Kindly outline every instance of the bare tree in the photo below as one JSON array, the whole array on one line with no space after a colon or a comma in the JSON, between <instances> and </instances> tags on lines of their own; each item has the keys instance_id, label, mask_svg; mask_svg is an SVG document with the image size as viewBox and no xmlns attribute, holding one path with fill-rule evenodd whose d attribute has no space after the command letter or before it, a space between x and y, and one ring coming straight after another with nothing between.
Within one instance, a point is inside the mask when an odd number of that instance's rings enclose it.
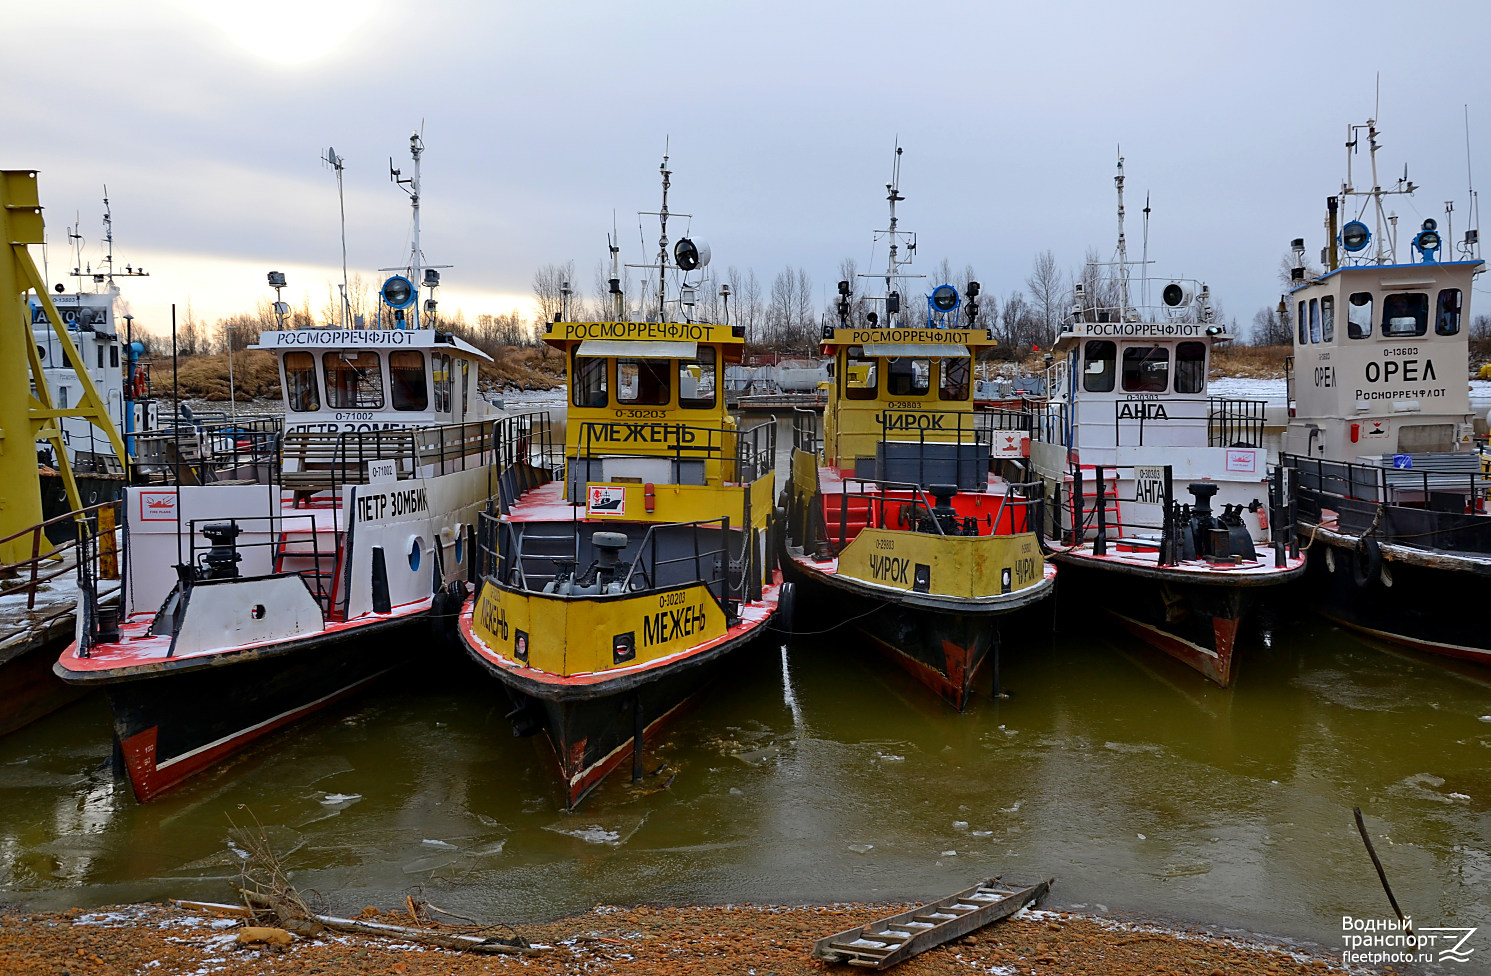
<instances>
[{"instance_id":1,"label":"bare tree","mask_svg":"<svg viewBox=\"0 0 1491 976\"><path fill-rule=\"evenodd\" d=\"M1031 315L1029 304L1023 292L1017 289L1008 295L999 311L999 324L996 333L1001 343L1012 350L1029 344L1030 321Z\"/></svg>"},{"instance_id":2,"label":"bare tree","mask_svg":"<svg viewBox=\"0 0 1491 976\"><path fill-rule=\"evenodd\" d=\"M175 343L177 353L184 356L192 356L201 353L207 353L209 340L203 328L195 319L189 299L183 317L177 325Z\"/></svg>"},{"instance_id":3,"label":"bare tree","mask_svg":"<svg viewBox=\"0 0 1491 976\"><path fill-rule=\"evenodd\" d=\"M1089 319L1096 318L1097 310L1116 310L1119 304L1119 289L1118 282L1112 274L1106 273L1103 255L1095 248L1089 247L1086 252L1080 280L1083 285L1083 310Z\"/></svg>"},{"instance_id":4,"label":"bare tree","mask_svg":"<svg viewBox=\"0 0 1491 976\"><path fill-rule=\"evenodd\" d=\"M1470 325L1469 338L1479 340L1491 339L1491 315L1482 314L1474 317Z\"/></svg>"},{"instance_id":5,"label":"bare tree","mask_svg":"<svg viewBox=\"0 0 1491 976\"><path fill-rule=\"evenodd\" d=\"M727 270L726 276L732 290L732 321L743 326L748 343L766 343L766 316L762 300L760 284L753 269L748 269L743 273L732 265Z\"/></svg>"},{"instance_id":6,"label":"bare tree","mask_svg":"<svg viewBox=\"0 0 1491 976\"><path fill-rule=\"evenodd\" d=\"M862 290L856 260L851 257L845 257L838 265L838 281L847 283L849 288L847 321L851 326L863 324L869 307ZM830 296L823 313L828 320L836 324L839 320L839 306L840 296L836 286L834 291Z\"/></svg>"},{"instance_id":7,"label":"bare tree","mask_svg":"<svg viewBox=\"0 0 1491 976\"><path fill-rule=\"evenodd\" d=\"M557 321L556 316L561 316L564 310L565 298L563 291L566 285L573 290L575 277L574 261L570 260L563 264L547 264L542 266L535 272L532 283L535 299L539 307L541 322Z\"/></svg>"},{"instance_id":8,"label":"bare tree","mask_svg":"<svg viewBox=\"0 0 1491 976\"><path fill-rule=\"evenodd\" d=\"M1043 347L1053 342L1063 316L1067 290L1064 281L1064 277L1051 250L1047 249L1037 254L1031 272L1026 279L1026 286L1030 292L1030 304L1039 322L1036 339Z\"/></svg>"}]
</instances>

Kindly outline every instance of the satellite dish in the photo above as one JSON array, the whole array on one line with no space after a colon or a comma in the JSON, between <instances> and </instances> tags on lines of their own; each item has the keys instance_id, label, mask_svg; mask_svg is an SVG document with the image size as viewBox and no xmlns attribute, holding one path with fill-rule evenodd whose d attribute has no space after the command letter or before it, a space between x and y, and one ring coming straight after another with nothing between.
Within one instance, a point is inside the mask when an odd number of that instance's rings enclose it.
<instances>
[{"instance_id":1,"label":"satellite dish","mask_svg":"<svg viewBox=\"0 0 1491 976\"><path fill-rule=\"evenodd\" d=\"M395 275L385 281L381 290L381 296L384 302L390 307L397 310L404 309L412 305L415 299L414 288L409 279L400 275Z\"/></svg>"},{"instance_id":2,"label":"satellite dish","mask_svg":"<svg viewBox=\"0 0 1491 976\"><path fill-rule=\"evenodd\" d=\"M707 266L710 262L711 252L708 244L702 241L697 243L687 238L682 238L675 244L674 253L675 261L679 269L686 272Z\"/></svg>"},{"instance_id":3,"label":"satellite dish","mask_svg":"<svg viewBox=\"0 0 1491 976\"><path fill-rule=\"evenodd\" d=\"M1353 253L1363 250L1371 240L1371 231L1363 222L1353 220L1343 226L1341 236L1341 243L1345 250Z\"/></svg>"},{"instance_id":4,"label":"satellite dish","mask_svg":"<svg viewBox=\"0 0 1491 976\"><path fill-rule=\"evenodd\" d=\"M931 296L931 301L935 309L941 312L951 312L959 306L959 296L957 290L952 285L944 284L934 289Z\"/></svg>"},{"instance_id":5,"label":"satellite dish","mask_svg":"<svg viewBox=\"0 0 1491 976\"><path fill-rule=\"evenodd\" d=\"M1192 292L1190 287L1178 282L1171 282L1165 286L1162 292L1162 300L1165 306L1172 308L1176 308L1191 304Z\"/></svg>"}]
</instances>

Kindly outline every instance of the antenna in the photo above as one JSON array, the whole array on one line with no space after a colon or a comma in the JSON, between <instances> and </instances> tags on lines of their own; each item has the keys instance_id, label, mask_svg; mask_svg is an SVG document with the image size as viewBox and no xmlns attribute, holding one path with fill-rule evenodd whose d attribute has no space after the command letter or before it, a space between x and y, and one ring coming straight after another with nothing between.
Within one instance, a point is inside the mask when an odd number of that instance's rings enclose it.
<instances>
[{"instance_id":1,"label":"antenna","mask_svg":"<svg viewBox=\"0 0 1491 976\"><path fill-rule=\"evenodd\" d=\"M1143 211L1144 216L1143 231L1143 245L1141 261L1141 303L1148 308L1148 294L1147 290L1148 278L1148 254L1149 226L1151 210L1150 201L1150 194L1147 189L1145 207Z\"/></svg>"},{"instance_id":2,"label":"antenna","mask_svg":"<svg viewBox=\"0 0 1491 976\"><path fill-rule=\"evenodd\" d=\"M1128 281L1129 273L1127 261L1126 244L1124 225L1125 213L1123 194L1125 178L1123 170L1123 158L1120 145L1118 149L1117 173L1115 180L1117 200L1118 234L1117 261L1119 268L1119 322L1126 321L1128 305Z\"/></svg>"},{"instance_id":3,"label":"antenna","mask_svg":"<svg viewBox=\"0 0 1491 976\"><path fill-rule=\"evenodd\" d=\"M1461 250L1468 258L1475 259L1479 257L1479 216L1478 197L1474 189L1471 158L1470 132L1468 114L1468 104L1463 105L1467 164L1467 185L1468 189L1467 220L1469 224Z\"/></svg>"},{"instance_id":4,"label":"antenna","mask_svg":"<svg viewBox=\"0 0 1491 976\"><path fill-rule=\"evenodd\" d=\"M343 181L344 158L335 153L334 148L329 147L322 159L323 163L333 168L336 175L340 207L343 274L343 281L341 285L341 307L342 329L350 328L350 312L348 288L346 232Z\"/></svg>"},{"instance_id":5,"label":"antenna","mask_svg":"<svg viewBox=\"0 0 1491 976\"><path fill-rule=\"evenodd\" d=\"M114 277L134 277L149 276L145 270L127 264L123 271L116 272L114 268L113 250L112 217L107 185L103 186L104 212L103 216L105 256L98 272L93 272L91 267L82 267L81 253L84 239L78 232L80 217L75 218L75 225L67 236L74 242L75 264L71 276L81 278L92 278L96 284L107 283L107 290L112 294L117 294L118 290L113 281Z\"/></svg>"}]
</instances>

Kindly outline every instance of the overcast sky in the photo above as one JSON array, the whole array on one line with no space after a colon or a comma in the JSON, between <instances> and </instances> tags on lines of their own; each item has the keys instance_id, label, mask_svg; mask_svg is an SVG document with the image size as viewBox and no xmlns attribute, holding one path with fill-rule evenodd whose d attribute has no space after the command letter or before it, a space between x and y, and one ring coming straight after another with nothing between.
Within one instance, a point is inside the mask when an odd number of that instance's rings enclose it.
<instances>
[{"instance_id":1,"label":"overcast sky","mask_svg":"<svg viewBox=\"0 0 1491 976\"><path fill-rule=\"evenodd\" d=\"M1088 247L1113 252L1115 147L1127 158L1131 254L1138 255L1144 194L1151 193L1153 273L1205 279L1225 312L1246 325L1260 306L1278 301L1278 262L1291 237L1305 236L1313 254L1323 245L1324 200L1343 178L1345 125L1371 116L1380 71L1384 183L1409 169L1422 191L1395 204L1408 227L1455 201L1454 236L1467 227L1466 104L1476 173L1491 177L1491 89L1485 77L1491 3L946 3L396 3L301 0L104 3L11 4L4 82L9 123L0 166L38 169L54 282L72 265L65 230L80 213L86 260L98 260L102 185L109 184L119 259L146 266L152 277L123 284L138 322L167 327L173 300L209 321L267 298L266 270L286 270L294 299L321 305L341 271L335 176L318 161L329 145L345 157L349 265L366 276L407 261L408 198L388 180L388 157L406 165L409 132L424 128L423 250L431 263L447 264L442 311L527 311L535 268L572 259L587 295L615 212L627 261L645 261L635 211L657 209L659 157L670 138L674 210L693 214L692 234L712 244L715 269L753 267L765 288L784 265L803 266L824 299L845 256L869 261L896 138L904 146L902 227L918 231L920 271L944 259L976 268L988 294L1020 288L1039 249L1076 271ZM643 235L655 252L656 222Z\"/></svg>"}]
</instances>

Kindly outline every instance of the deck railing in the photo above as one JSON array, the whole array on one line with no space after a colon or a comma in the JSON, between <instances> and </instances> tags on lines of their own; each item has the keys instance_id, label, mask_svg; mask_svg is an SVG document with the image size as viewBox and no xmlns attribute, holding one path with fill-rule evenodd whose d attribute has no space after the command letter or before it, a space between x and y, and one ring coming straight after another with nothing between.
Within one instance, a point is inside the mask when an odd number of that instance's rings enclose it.
<instances>
[{"instance_id":1,"label":"deck railing","mask_svg":"<svg viewBox=\"0 0 1491 976\"><path fill-rule=\"evenodd\" d=\"M31 557L0 565L0 592L7 596L25 593L27 610L35 609L37 593L43 586L75 570L78 560L90 554L103 563L95 571L96 578L119 579L117 528L123 516L122 500L114 500L56 516L0 539L0 545L29 538ZM46 536L45 529L65 522L74 522L78 527L73 537L54 544Z\"/></svg>"},{"instance_id":2,"label":"deck railing","mask_svg":"<svg viewBox=\"0 0 1491 976\"><path fill-rule=\"evenodd\" d=\"M1378 541L1456 552L1491 553L1491 520L1486 505L1491 496L1491 476L1483 471L1478 455L1467 453L1407 455L1409 467L1395 468L1387 457L1379 464L1331 461L1285 454L1279 461L1298 480L1298 510L1307 521L1319 523L1327 511L1334 513L1341 532L1374 536Z\"/></svg>"},{"instance_id":3,"label":"deck railing","mask_svg":"<svg viewBox=\"0 0 1491 976\"><path fill-rule=\"evenodd\" d=\"M1055 544L1075 547L1091 540L1094 555L1108 555L1109 544L1156 549L1160 566L1176 565L1181 557L1180 532L1189 525L1190 505L1177 499L1172 466L1100 465L1070 467L1064 496L1063 482L1052 483L1052 524L1046 528L1047 537ZM1289 477L1277 467L1268 481L1267 500L1258 502L1268 520L1269 543L1275 551L1275 567L1285 566L1286 552L1298 554L1295 530L1296 500ZM1138 505L1159 509L1159 517L1119 519L1118 514L1126 503L1133 512ZM1116 489L1121 479L1134 483L1136 498L1120 499Z\"/></svg>"}]
</instances>

